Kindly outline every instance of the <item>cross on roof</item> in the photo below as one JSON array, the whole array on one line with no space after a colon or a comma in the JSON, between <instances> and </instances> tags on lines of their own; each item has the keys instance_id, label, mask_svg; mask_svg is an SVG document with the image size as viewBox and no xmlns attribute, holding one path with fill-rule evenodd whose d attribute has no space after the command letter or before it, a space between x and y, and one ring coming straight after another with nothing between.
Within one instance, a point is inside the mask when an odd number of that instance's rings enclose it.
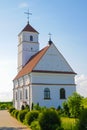
<instances>
[{"instance_id":1,"label":"cross on roof","mask_svg":"<svg viewBox=\"0 0 87 130\"><path fill-rule=\"evenodd\" d=\"M49 33L48 36L49 34L49 40L51 40L51 35L53 34Z\"/></svg>"},{"instance_id":2,"label":"cross on roof","mask_svg":"<svg viewBox=\"0 0 87 130\"><path fill-rule=\"evenodd\" d=\"M27 14L28 24L29 22L29 15L31 15L33 14L29 12L29 8L28 11L23 13Z\"/></svg>"}]
</instances>

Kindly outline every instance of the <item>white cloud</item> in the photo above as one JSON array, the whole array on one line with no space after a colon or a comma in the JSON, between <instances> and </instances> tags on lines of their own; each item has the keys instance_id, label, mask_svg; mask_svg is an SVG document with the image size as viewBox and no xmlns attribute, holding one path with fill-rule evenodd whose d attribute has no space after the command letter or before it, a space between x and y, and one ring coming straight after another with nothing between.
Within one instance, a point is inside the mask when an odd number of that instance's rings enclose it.
<instances>
[{"instance_id":1,"label":"white cloud","mask_svg":"<svg viewBox=\"0 0 87 130\"><path fill-rule=\"evenodd\" d=\"M75 77L77 78L74 80L76 80L77 88L77 92L81 94L82 96L87 97L87 76L83 74Z\"/></svg>"},{"instance_id":2,"label":"white cloud","mask_svg":"<svg viewBox=\"0 0 87 130\"><path fill-rule=\"evenodd\" d=\"M25 2L23 2L19 4L19 8L23 8L28 7L28 4Z\"/></svg>"}]
</instances>

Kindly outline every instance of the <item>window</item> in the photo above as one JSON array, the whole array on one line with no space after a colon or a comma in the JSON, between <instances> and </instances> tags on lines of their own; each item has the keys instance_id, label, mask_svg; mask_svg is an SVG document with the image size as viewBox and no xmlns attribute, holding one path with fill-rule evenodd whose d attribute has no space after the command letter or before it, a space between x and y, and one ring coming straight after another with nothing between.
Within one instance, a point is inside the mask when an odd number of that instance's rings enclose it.
<instances>
[{"instance_id":1,"label":"window","mask_svg":"<svg viewBox=\"0 0 87 130\"><path fill-rule=\"evenodd\" d=\"M44 99L50 99L50 89L49 88L45 88L44 91Z\"/></svg>"},{"instance_id":2,"label":"window","mask_svg":"<svg viewBox=\"0 0 87 130\"><path fill-rule=\"evenodd\" d=\"M20 101L22 98L22 91L20 91Z\"/></svg>"},{"instance_id":3,"label":"window","mask_svg":"<svg viewBox=\"0 0 87 130\"><path fill-rule=\"evenodd\" d=\"M25 98L28 99L28 92L26 88L25 93Z\"/></svg>"},{"instance_id":4,"label":"window","mask_svg":"<svg viewBox=\"0 0 87 130\"><path fill-rule=\"evenodd\" d=\"M16 101L17 99L17 91L15 95Z\"/></svg>"},{"instance_id":5,"label":"window","mask_svg":"<svg viewBox=\"0 0 87 130\"><path fill-rule=\"evenodd\" d=\"M65 99L65 90L66 89L62 88L60 90L60 99Z\"/></svg>"},{"instance_id":6,"label":"window","mask_svg":"<svg viewBox=\"0 0 87 130\"><path fill-rule=\"evenodd\" d=\"M30 39L30 41L33 41L33 36L31 34Z\"/></svg>"}]
</instances>

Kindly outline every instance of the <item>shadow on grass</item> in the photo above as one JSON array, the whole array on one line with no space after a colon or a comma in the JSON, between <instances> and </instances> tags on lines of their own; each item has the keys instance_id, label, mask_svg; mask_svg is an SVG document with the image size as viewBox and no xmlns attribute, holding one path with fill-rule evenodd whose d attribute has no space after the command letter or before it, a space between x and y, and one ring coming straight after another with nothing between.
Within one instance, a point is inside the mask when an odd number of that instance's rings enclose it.
<instances>
[{"instance_id":1,"label":"shadow on grass","mask_svg":"<svg viewBox=\"0 0 87 130\"><path fill-rule=\"evenodd\" d=\"M0 127L0 130L20 130L27 129L27 127L17 127L19 128L11 127Z\"/></svg>"}]
</instances>

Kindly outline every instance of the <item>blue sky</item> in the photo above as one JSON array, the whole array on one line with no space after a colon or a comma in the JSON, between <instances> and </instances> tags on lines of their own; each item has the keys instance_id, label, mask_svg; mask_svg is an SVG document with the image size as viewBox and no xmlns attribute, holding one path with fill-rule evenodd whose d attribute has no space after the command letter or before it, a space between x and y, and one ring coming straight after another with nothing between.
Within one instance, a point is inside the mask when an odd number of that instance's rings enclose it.
<instances>
[{"instance_id":1,"label":"blue sky","mask_svg":"<svg viewBox=\"0 0 87 130\"><path fill-rule=\"evenodd\" d=\"M13 86L12 81L17 72L16 67L17 69L17 47L18 41L17 36L22 29L24 28L27 23L27 16L23 13L25 12L29 9L32 14L30 17L30 24L40 33L39 36L40 48L41 48L47 45L48 39L48 33L50 32L52 35L52 40L59 50L63 55L66 59L73 69L78 75L76 76L77 90L81 95L87 96L87 0L46 0L40 1L42 0L14 0L16 1L10 0L0 0L0 62L0 101L12 100L12 92Z\"/></svg>"}]
</instances>

